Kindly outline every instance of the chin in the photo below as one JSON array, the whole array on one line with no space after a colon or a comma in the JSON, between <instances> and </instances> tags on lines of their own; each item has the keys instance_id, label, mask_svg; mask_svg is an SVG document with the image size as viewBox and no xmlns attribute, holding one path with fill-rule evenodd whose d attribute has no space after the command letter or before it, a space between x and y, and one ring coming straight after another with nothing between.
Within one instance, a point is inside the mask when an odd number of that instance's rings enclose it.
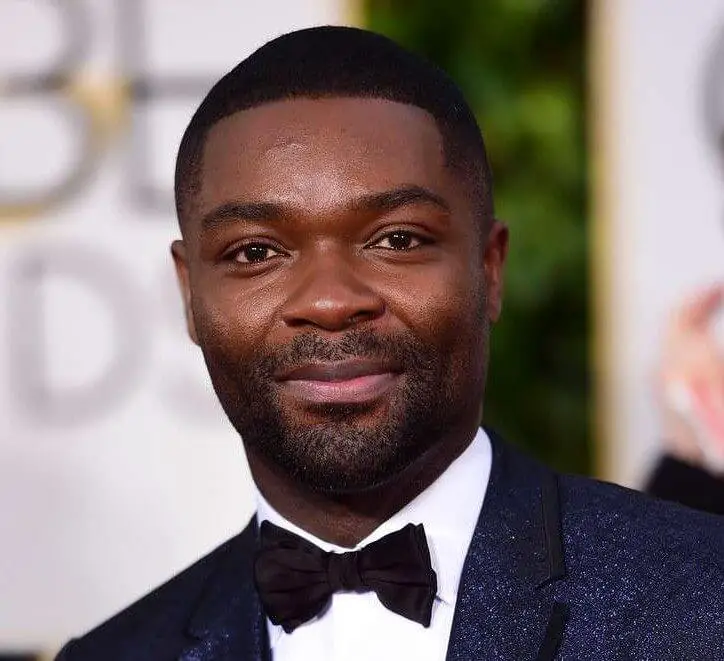
<instances>
[{"instance_id":1,"label":"chin","mask_svg":"<svg viewBox=\"0 0 724 661\"><path fill-rule=\"evenodd\" d=\"M319 475L320 479L310 479L306 477L299 479L300 485L312 492L333 497L346 497L370 493L396 481L404 469L394 471L387 473L373 475L367 472L362 475L355 475L347 468L331 474L327 471L325 475ZM355 471L359 470L360 466L355 466Z\"/></svg>"},{"instance_id":2,"label":"chin","mask_svg":"<svg viewBox=\"0 0 724 661\"><path fill-rule=\"evenodd\" d=\"M268 458L277 463L282 471L310 490L330 495L349 495L371 491L394 481L426 451L427 447L421 447L413 435L400 433L391 423L388 416L364 414L358 413L341 421L332 421L328 418L315 424L298 425L287 438L295 440L283 450Z\"/></svg>"},{"instance_id":3,"label":"chin","mask_svg":"<svg viewBox=\"0 0 724 661\"><path fill-rule=\"evenodd\" d=\"M345 424L360 428L384 427L390 425L394 406L392 398L387 397L368 402L330 403L316 403L293 401L283 403L279 411L280 417L289 421L289 426L302 428L330 424L338 425Z\"/></svg>"}]
</instances>

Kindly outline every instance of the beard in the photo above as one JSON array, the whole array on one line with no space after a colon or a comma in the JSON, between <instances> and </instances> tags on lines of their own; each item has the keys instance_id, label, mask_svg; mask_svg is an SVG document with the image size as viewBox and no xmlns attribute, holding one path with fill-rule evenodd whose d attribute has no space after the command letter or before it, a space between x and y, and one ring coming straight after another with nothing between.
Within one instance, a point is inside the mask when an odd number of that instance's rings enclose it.
<instances>
[{"instance_id":1,"label":"beard","mask_svg":"<svg viewBox=\"0 0 724 661\"><path fill-rule=\"evenodd\" d=\"M351 330L339 339L331 340L311 332L298 335L284 347L260 348L243 361L233 360L229 351L209 334L209 342L202 342L203 352L215 391L230 421L242 438L248 452L259 456L296 482L317 493L344 495L376 488L392 480L434 446L444 435L445 431L460 415L460 379L466 370L475 369L475 365L455 365L451 355L437 346L426 346L407 332L381 336L369 330ZM307 404L303 409L286 402L273 376L310 362L337 362L352 359L372 359L395 365L400 371L397 384L382 401L359 404Z\"/></svg>"}]
</instances>

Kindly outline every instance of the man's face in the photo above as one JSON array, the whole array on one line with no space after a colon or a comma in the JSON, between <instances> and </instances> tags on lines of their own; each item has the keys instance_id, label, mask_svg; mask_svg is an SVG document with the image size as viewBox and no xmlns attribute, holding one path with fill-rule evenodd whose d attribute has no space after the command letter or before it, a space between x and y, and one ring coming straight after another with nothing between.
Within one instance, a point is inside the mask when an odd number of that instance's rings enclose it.
<instances>
[{"instance_id":1,"label":"man's face","mask_svg":"<svg viewBox=\"0 0 724 661\"><path fill-rule=\"evenodd\" d=\"M190 335L201 347L216 392L230 420L243 439L251 462L262 460L310 489L328 493L352 493L382 485L427 456L453 432L477 426L484 387L489 323L499 314L502 265L508 240L504 228L496 223L486 241L474 212L476 206L457 172L445 165L442 138L432 117L418 107L377 99L337 98L288 100L267 104L226 117L212 128L206 141L200 187L184 230L184 240L172 248L185 301Z\"/></svg>"}]
</instances>

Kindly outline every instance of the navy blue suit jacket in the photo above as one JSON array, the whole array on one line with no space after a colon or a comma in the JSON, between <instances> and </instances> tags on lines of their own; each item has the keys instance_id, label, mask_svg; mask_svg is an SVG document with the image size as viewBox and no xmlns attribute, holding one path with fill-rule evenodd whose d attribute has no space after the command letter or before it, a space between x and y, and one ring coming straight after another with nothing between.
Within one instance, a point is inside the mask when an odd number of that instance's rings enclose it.
<instances>
[{"instance_id":1,"label":"navy blue suit jacket","mask_svg":"<svg viewBox=\"0 0 724 661\"><path fill-rule=\"evenodd\" d=\"M558 475L493 437L493 466L488 490L463 571L447 656L448 661L489 660L523 661L548 659L665 661L724 660L724 519L659 501L630 490L584 478ZM251 577L256 528L250 524L244 531L158 589L85 636L68 643L57 661L262 661L269 658L264 622Z\"/></svg>"}]
</instances>

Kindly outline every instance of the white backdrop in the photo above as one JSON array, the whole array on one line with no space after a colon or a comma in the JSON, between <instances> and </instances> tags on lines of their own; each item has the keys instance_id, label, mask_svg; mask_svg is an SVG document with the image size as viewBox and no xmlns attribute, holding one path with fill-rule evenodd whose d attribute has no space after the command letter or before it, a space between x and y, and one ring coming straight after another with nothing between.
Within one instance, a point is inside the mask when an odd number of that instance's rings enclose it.
<instances>
[{"instance_id":1,"label":"white backdrop","mask_svg":"<svg viewBox=\"0 0 724 661\"><path fill-rule=\"evenodd\" d=\"M724 22L724 0L599 0L593 27L597 44L596 74L590 111L598 129L592 157L600 169L597 242L600 307L601 410L603 471L607 477L631 486L640 486L658 452L660 428L655 404L653 376L666 319L675 303L701 286L724 280Z\"/></svg>"},{"instance_id":2,"label":"white backdrop","mask_svg":"<svg viewBox=\"0 0 724 661\"><path fill-rule=\"evenodd\" d=\"M196 559L243 526L251 512L250 483L240 444L215 401L199 353L186 338L167 245L177 234L172 206L172 177L176 146L191 112L214 80L268 38L296 27L322 23L343 23L350 18L346 0L2 0L0 7L0 648L51 648L69 636L94 625Z\"/></svg>"}]
</instances>

